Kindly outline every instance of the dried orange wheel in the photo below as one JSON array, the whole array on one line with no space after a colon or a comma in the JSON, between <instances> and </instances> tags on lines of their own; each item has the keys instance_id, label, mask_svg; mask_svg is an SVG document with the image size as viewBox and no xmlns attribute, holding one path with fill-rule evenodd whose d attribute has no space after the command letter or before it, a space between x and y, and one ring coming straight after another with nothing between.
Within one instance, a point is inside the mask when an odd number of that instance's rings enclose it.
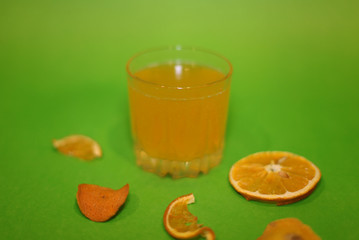
<instances>
[{"instance_id":1,"label":"dried orange wheel","mask_svg":"<svg viewBox=\"0 0 359 240\"><path fill-rule=\"evenodd\" d=\"M272 222L268 224L265 230L261 236L256 240L320 240L321 238L316 234L314 232L308 225L304 224L299 220L295 218L286 218L284 219L280 219Z\"/></svg>"},{"instance_id":2,"label":"dried orange wheel","mask_svg":"<svg viewBox=\"0 0 359 240\"><path fill-rule=\"evenodd\" d=\"M202 225L197 223L197 217L191 214L188 209L187 205L195 202L194 194L190 194L179 197L170 203L165 211L163 219L165 228L166 230L172 237L180 239L186 239L193 238L199 236L205 237L208 240L215 240L215 235L211 228L206 227L202 227Z\"/></svg>"},{"instance_id":3,"label":"dried orange wheel","mask_svg":"<svg viewBox=\"0 0 359 240\"><path fill-rule=\"evenodd\" d=\"M250 155L240 160L233 165L229 173L229 179L232 186L248 200L259 200L271 202L275 202L279 205L289 204L305 198L312 192L319 181L321 176L320 170L315 165L305 158L288 152L272 151L261 152Z\"/></svg>"},{"instance_id":4,"label":"dried orange wheel","mask_svg":"<svg viewBox=\"0 0 359 240\"><path fill-rule=\"evenodd\" d=\"M66 155L72 156L85 160L91 160L102 156L102 151L100 145L94 140L86 136L82 135L71 135L58 140L53 140L53 145L57 150Z\"/></svg>"}]
</instances>

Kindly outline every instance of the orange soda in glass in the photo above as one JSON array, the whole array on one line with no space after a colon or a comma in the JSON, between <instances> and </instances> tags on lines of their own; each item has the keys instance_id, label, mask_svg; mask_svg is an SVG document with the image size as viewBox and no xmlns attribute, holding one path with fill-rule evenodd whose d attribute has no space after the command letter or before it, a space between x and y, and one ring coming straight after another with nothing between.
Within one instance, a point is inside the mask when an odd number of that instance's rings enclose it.
<instances>
[{"instance_id":1,"label":"orange soda in glass","mask_svg":"<svg viewBox=\"0 0 359 240\"><path fill-rule=\"evenodd\" d=\"M170 174L173 178L188 177L195 177L200 173L206 173L213 167L220 163L223 151L229 98L230 82L232 71L231 63L225 58L213 52L190 47L177 47L179 46L149 50L138 54L131 58L127 63L128 83L131 123L132 133L137 164L145 170L163 176Z\"/></svg>"}]
</instances>

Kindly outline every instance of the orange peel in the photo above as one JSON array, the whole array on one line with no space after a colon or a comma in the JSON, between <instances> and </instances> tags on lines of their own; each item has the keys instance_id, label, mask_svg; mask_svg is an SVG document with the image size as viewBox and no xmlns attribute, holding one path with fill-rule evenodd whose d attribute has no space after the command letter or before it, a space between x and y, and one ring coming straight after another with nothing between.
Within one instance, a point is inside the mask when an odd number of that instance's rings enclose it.
<instances>
[{"instance_id":1,"label":"orange peel","mask_svg":"<svg viewBox=\"0 0 359 240\"><path fill-rule=\"evenodd\" d=\"M88 218L93 221L99 222L103 222L108 220L114 216L118 211L120 207L124 204L127 198L129 191L129 185L127 184L120 189L116 190L92 184L79 184L77 194L76 196L78 205L81 212Z\"/></svg>"}]
</instances>

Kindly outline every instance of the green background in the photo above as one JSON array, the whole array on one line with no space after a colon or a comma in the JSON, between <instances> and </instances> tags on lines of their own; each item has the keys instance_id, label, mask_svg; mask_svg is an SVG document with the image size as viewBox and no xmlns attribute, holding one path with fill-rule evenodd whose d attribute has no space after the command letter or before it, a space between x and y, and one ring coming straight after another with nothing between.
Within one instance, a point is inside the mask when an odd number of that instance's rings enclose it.
<instances>
[{"instance_id":1,"label":"green background","mask_svg":"<svg viewBox=\"0 0 359 240\"><path fill-rule=\"evenodd\" d=\"M162 216L168 204L176 197L193 192L197 202L188 208L198 217L200 222L212 228L219 239L255 239L260 236L268 223L279 218L296 217L313 228L324 239L359 239L359 233L359 136L359 67L359 1L284 0L222 1L201 0L103 1L86 0L60 1L0 1L0 234L2 239L171 239L163 227ZM162 178L143 171L135 165L130 133L125 64L132 55L148 48L175 44L192 45L210 49L223 54L232 62L234 67L225 151L222 163L208 174L194 179L173 180L169 177ZM278 207L274 205L246 200L234 191L228 180L228 172L233 163L248 154L267 150L286 150L305 156L322 170L322 178L316 190L308 198L294 204ZM125 205L116 217L105 223L95 223L84 217L77 207L75 197L79 183L91 183L114 188L130 183L130 194ZM84 134L97 140L103 148L104 157L89 163L61 155L52 148L51 140L75 133Z\"/></svg>"}]
</instances>

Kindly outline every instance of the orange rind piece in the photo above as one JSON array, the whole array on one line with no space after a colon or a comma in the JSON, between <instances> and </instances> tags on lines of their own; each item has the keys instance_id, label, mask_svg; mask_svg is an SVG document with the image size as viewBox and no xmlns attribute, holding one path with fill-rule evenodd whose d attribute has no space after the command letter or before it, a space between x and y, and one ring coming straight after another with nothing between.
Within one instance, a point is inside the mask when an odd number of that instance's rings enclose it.
<instances>
[{"instance_id":1,"label":"orange rind piece","mask_svg":"<svg viewBox=\"0 0 359 240\"><path fill-rule=\"evenodd\" d=\"M295 218L286 218L284 219L280 219L272 222L268 224L262 235L256 240L320 240L321 238L312 230L310 226L304 224L299 220Z\"/></svg>"},{"instance_id":2,"label":"orange rind piece","mask_svg":"<svg viewBox=\"0 0 359 240\"><path fill-rule=\"evenodd\" d=\"M78 191L76 196L78 205L81 212L88 218L93 221L98 222L103 222L108 220L114 216L118 211L120 207L124 204L127 198L129 191L129 185L127 184L120 189L116 190L92 184L79 184L78 187Z\"/></svg>"},{"instance_id":3,"label":"orange rind piece","mask_svg":"<svg viewBox=\"0 0 359 240\"><path fill-rule=\"evenodd\" d=\"M208 227L203 227L202 224L198 224L197 217L190 213L188 209L187 205L195 202L194 196L192 193L177 198L170 203L167 208L164 214L163 219L164 225L167 232L173 237L179 239L188 239L201 236L209 240L215 240L215 235L212 229Z\"/></svg>"},{"instance_id":4,"label":"orange rind piece","mask_svg":"<svg viewBox=\"0 0 359 240\"><path fill-rule=\"evenodd\" d=\"M99 144L94 140L86 136L82 135L71 135L69 136L68 136L58 140L54 139L53 142L53 146L60 152L65 155L72 156L85 160L91 160L95 158L98 158L102 156L102 150Z\"/></svg>"},{"instance_id":5,"label":"orange rind piece","mask_svg":"<svg viewBox=\"0 0 359 240\"><path fill-rule=\"evenodd\" d=\"M278 205L282 205L292 203L300 200L310 195L315 188L321 177L320 169L304 157L289 152L273 151L255 153L243 158L235 163L230 170L229 175L229 180L234 189L242 195L248 200L258 200L268 202L274 202Z\"/></svg>"}]
</instances>

